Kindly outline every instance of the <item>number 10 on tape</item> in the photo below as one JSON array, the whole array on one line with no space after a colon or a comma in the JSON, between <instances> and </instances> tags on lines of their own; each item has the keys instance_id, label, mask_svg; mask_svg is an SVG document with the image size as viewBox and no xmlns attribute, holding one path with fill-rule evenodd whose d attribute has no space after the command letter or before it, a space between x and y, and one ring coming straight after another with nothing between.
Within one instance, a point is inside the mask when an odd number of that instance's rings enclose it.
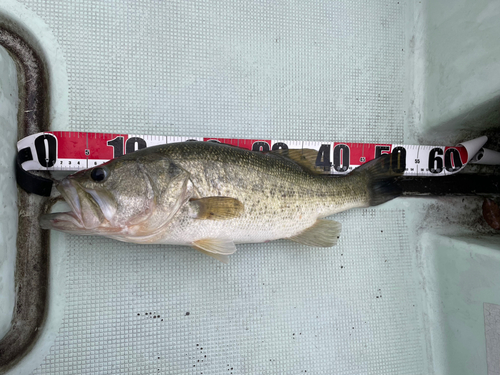
<instances>
[{"instance_id":1,"label":"number 10 on tape","mask_svg":"<svg viewBox=\"0 0 500 375\"><path fill-rule=\"evenodd\" d=\"M240 147L249 150L267 152L280 149L313 149L317 151L316 166L322 169L325 174L343 175L348 173L357 167L383 154L393 153L397 162L393 167L405 175L414 176L439 176L452 174L461 170L478 150L473 151L464 146L431 146L334 142L291 141L253 139L238 139L137 135L75 132L46 132L32 135L18 141L18 151L29 148L33 156L31 160L25 161L22 165L25 170L56 170L75 171L93 167L113 159L148 147L175 142L202 141L222 143Z\"/></svg>"}]
</instances>

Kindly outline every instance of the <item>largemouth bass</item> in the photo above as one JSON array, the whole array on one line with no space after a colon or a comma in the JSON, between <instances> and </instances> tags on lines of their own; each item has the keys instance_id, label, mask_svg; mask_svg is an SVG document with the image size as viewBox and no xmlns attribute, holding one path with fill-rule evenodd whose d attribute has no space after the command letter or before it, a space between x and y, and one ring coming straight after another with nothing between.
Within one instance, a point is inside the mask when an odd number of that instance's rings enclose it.
<instances>
[{"instance_id":1,"label":"largemouth bass","mask_svg":"<svg viewBox=\"0 0 500 375\"><path fill-rule=\"evenodd\" d=\"M210 142L185 142L152 147L117 158L97 167L78 172L62 180L57 188L73 211L43 215L40 221L41 227L75 234L100 235L122 241L143 244L168 244L187 245L227 263L227 256L236 251L235 244L265 242L280 239L288 239L305 245L327 247L335 245L341 229L340 223L322 218L351 208L373 206L386 202L400 194L391 165L391 155L384 155L363 165L344 177L335 178L319 175L315 166L317 152L313 150L282 150L265 153L249 151L234 147Z\"/></svg>"}]
</instances>

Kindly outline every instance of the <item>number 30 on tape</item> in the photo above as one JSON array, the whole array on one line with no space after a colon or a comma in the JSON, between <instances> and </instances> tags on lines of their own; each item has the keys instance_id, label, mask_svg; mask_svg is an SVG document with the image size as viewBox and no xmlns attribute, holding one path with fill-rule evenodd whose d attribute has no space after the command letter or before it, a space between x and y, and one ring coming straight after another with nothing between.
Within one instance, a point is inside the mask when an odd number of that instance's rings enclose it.
<instances>
[{"instance_id":1,"label":"number 30 on tape","mask_svg":"<svg viewBox=\"0 0 500 375\"><path fill-rule=\"evenodd\" d=\"M45 132L31 135L19 141L17 146L19 153L24 155L22 167L26 170L54 170L75 171L93 167L120 156L153 146L175 142L196 141L218 142L235 146L250 150L267 152L280 149L313 149L317 151L316 166L320 167L328 174L341 175L346 174L357 167L383 154L390 153L397 155L394 160L398 161L396 168L408 176L442 176L459 172L482 148L488 138L482 137L451 147L447 146L425 146L415 145L301 141L264 140L160 136L73 132Z\"/></svg>"}]
</instances>

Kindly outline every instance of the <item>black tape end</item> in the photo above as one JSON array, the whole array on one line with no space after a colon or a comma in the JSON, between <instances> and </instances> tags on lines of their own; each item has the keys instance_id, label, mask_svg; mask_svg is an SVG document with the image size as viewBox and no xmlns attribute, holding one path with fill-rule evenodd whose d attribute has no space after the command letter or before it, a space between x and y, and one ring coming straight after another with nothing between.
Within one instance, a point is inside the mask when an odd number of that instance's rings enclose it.
<instances>
[{"instance_id":1,"label":"black tape end","mask_svg":"<svg viewBox=\"0 0 500 375\"><path fill-rule=\"evenodd\" d=\"M27 160L26 155L22 153L18 153L16 159L16 180L18 185L24 190L29 193L47 197L51 195L53 181L49 179L38 176L30 173L22 168L22 162Z\"/></svg>"}]
</instances>

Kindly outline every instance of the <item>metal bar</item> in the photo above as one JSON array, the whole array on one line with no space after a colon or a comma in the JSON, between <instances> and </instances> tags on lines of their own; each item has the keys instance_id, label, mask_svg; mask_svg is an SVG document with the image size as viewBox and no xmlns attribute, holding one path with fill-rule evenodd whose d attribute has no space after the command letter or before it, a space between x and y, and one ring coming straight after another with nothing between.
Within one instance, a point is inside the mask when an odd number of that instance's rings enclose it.
<instances>
[{"instance_id":1,"label":"metal bar","mask_svg":"<svg viewBox=\"0 0 500 375\"><path fill-rule=\"evenodd\" d=\"M49 232L41 229L38 224L38 217L43 210L47 199L38 195L30 194L18 187L18 203L19 207L15 280L16 298L11 328L0 342L0 372L5 372L21 359L32 347L38 338L45 321L47 300L49 261ZM0 46L4 47L16 62L18 73L18 85L20 102L18 113L18 139L34 133L48 130L48 113L49 103L45 67L40 56L26 40L35 41L26 30L22 30L7 19L0 19Z\"/></svg>"}]
</instances>

